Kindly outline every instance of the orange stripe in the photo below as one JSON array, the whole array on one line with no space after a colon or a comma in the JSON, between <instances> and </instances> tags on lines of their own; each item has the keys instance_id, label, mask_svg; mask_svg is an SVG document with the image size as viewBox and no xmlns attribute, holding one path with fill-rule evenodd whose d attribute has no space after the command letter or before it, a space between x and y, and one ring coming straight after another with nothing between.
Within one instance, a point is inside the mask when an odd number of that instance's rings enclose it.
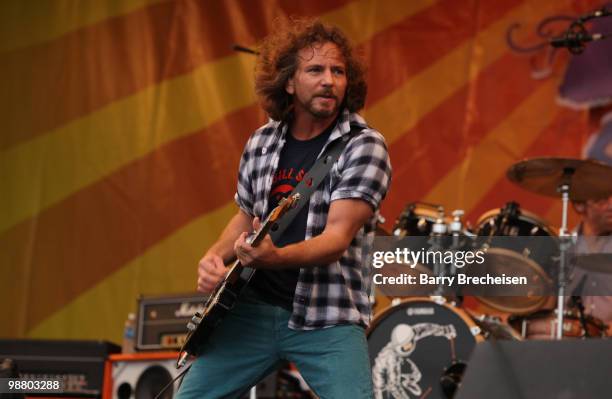
<instances>
[{"instance_id":1,"label":"orange stripe","mask_svg":"<svg viewBox=\"0 0 612 399\"><path fill-rule=\"evenodd\" d=\"M522 156L522 158L540 157L545 156L579 158L582 145L586 136L587 121L583 113L567 110L559 112L549 126L540 134L538 138ZM502 176L493 187L466 216L466 220L470 220L475 223L480 215L493 208L503 207L506 202L513 200L518 202L524 210L525 209L542 217L560 200L532 193L513 184L506 178ZM548 223L558 227L560 223L560 216L557 220L547 220Z\"/></svg>"},{"instance_id":2,"label":"orange stripe","mask_svg":"<svg viewBox=\"0 0 612 399\"><path fill-rule=\"evenodd\" d=\"M420 120L418 124L390 146L390 154L393 164L394 182L404 181L410 184L392 184L392 195L384 202L383 215L398 215L407 202L421 199L446 173L467 156L470 149L475 145L492 129L496 126L538 87L539 83L529 77L529 65L524 59L512 54L507 54L494 62L479 74L474 81L469 82L425 117ZM469 96L475 102L469 107L476 111L476 115L465 114ZM513 80L499 80L506 76L515 76ZM500 93L491 97L491 93Z\"/></svg>"},{"instance_id":3,"label":"orange stripe","mask_svg":"<svg viewBox=\"0 0 612 399\"><path fill-rule=\"evenodd\" d=\"M269 3L264 0L236 2L231 5L215 0L195 1L177 0L157 4L69 33L54 41L16 50L3 55L0 64L0 74L4 82L4 94L0 99L1 118L4 122L4 134L0 135L0 150L36 136L161 81L186 73L202 64L231 54L232 43L252 44L267 34L272 22L264 11ZM309 2L305 10L289 1L281 2L281 11L292 13L301 9L305 15L316 15L348 2L348 0L336 0L321 2ZM34 64L45 67L31 68ZM241 20L245 23L236 25Z\"/></svg>"},{"instance_id":4,"label":"orange stripe","mask_svg":"<svg viewBox=\"0 0 612 399\"><path fill-rule=\"evenodd\" d=\"M259 126L264 119L264 114L255 106L242 109L204 130L164 146L42 213L39 217L20 224L0 236L0 253L3 258L1 264L9 265L9 275L28 279L27 271L32 264L34 277L29 282L28 314L26 330L165 237L199 215L223 205L233 196L239 157L250 132L248 126ZM10 292L3 292L0 308L10 312ZM61 273L62 285L49 282L58 282L57 273ZM223 151L222 157L216 152Z\"/></svg>"},{"instance_id":5,"label":"orange stripe","mask_svg":"<svg viewBox=\"0 0 612 399\"><path fill-rule=\"evenodd\" d=\"M443 57L465 41L494 23L511 9L521 4L522 0L503 0L492 2L478 2L479 15L473 16L474 2L470 0L445 0L438 3L376 35L362 47L371 60L369 81L373 82L368 92L368 106L375 103L406 81L426 68L435 61ZM389 54L389 48L395 49L393 54Z\"/></svg>"}]
</instances>

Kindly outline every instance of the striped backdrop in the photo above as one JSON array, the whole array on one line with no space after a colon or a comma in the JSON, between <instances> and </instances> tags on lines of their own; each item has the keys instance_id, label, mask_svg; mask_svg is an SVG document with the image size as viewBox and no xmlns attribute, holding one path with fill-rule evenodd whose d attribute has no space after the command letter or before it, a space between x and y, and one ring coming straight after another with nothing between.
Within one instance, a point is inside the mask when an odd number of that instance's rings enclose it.
<instances>
[{"instance_id":1,"label":"striped backdrop","mask_svg":"<svg viewBox=\"0 0 612 399\"><path fill-rule=\"evenodd\" d=\"M197 262L236 209L232 201L239 157L249 133L266 120L253 93L254 56L231 52L232 43L254 46L286 15L316 16L345 30L359 47L370 66L368 103L363 113L371 125L383 132L389 144L394 171L392 188L382 210L389 227L407 202L421 200L463 209L472 223L486 211L512 199L556 225L560 221L558 201L530 194L512 186L503 175L510 164L527 156L578 156L589 131L586 114L561 108L554 102L568 55L559 56L549 79L535 80L531 77L533 59L510 52L505 42L506 29L516 21L523 25L516 37L527 44L535 40L534 26L547 15L578 14L599 5L596 1L544 0L310 0L220 0L25 1L13 0L0 3L0 123L0 337L96 338L120 341L125 314L136 309L136 295L183 292L195 289Z\"/></svg>"}]
</instances>

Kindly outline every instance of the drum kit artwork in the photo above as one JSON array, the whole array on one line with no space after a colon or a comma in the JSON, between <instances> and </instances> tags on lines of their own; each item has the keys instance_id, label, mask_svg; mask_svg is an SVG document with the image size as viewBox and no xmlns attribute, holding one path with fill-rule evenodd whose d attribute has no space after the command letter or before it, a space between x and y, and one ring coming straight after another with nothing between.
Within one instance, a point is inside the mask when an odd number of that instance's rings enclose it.
<instances>
[{"instance_id":1,"label":"drum kit artwork","mask_svg":"<svg viewBox=\"0 0 612 399\"><path fill-rule=\"evenodd\" d=\"M566 310L566 290L571 278L570 268L578 266L587 271L612 274L612 264L605 265L601 262L589 262L588 255L570 262L569 251L573 236L568 232L567 219L569 201L582 201L605 198L612 195L612 167L595 161L559 158L535 158L516 163L508 169L507 176L510 181L531 192L562 199L562 226L558 232L537 216L520 208L519 204L510 202L500 209L491 210L480 217L473 229L465 227L461 219L463 211L454 211L451 218L445 217L443 207L425 203L409 203L397 219L392 232L393 237L457 235L474 246L483 246L483 238L498 236L536 237L540 240L547 240L553 245L529 245L528 239L524 248L514 246L487 248L487 273L515 272L554 289L557 299L557 308L553 312L554 297L494 295L471 298L483 312L468 306L461 295L444 294L421 297L416 292L409 298L397 297L378 286L375 308L375 317L368 331L368 339L375 395L376 399L391 398L448 398L453 396L475 343L485 339L501 339L520 340L546 337L554 339L573 337L605 337L607 326L599 320L584 314L580 301L570 301L570 308ZM416 272L434 275L445 272L428 265L417 265ZM395 265L399 268L407 269L406 265Z\"/></svg>"}]
</instances>

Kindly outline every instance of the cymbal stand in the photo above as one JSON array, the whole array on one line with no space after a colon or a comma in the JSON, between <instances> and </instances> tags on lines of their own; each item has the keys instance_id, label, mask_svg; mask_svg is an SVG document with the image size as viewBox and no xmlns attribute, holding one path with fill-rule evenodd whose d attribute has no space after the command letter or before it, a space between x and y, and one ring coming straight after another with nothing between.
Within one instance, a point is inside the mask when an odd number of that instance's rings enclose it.
<instances>
[{"instance_id":1,"label":"cymbal stand","mask_svg":"<svg viewBox=\"0 0 612 399\"><path fill-rule=\"evenodd\" d=\"M438 209L438 215L436 221L432 226L432 230L429 242L430 246L429 250L436 251L440 251L444 248L443 239L447 231L447 225L444 220L444 208L440 206ZM444 277L446 273L444 262L440 262L434 261L433 269L434 276L439 277ZM445 291L444 284L440 283L434 292L434 296L443 296ZM434 255L434 260L437 258Z\"/></svg>"},{"instance_id":2,"label":"cymbal stand","mask_svg":"<svg viewBox=\"0 0 612 399\"><path fill-rule=\"evenodd\" d=\"M570 240L570 236L567 230L567 219L569 199L569 193L570 187L569 183L564 183L559 186L558 190L562 196L562 223L560 231L560 257L558 279L557 319L556 339L560 341L563 337L564 310L565 304L566 269L566 253L569 248ZM569 168L564 170L564 174L567 178L566 182L570 180L574 170Z\"/></svg>"},{"instance_id":3,"label":"cymbal stand","mask_svg":"<svg viewBox=\"0 0 612 399\"><path fill-rule=\"evenodd\" d=\"M465 247L466 242L463 242L464 236L467 238L467 232L464 231L462 219L465 211L458 209L452 212L453 219L449 226L449 230L452 240L450 246L450 251L455 252L460 250ZM455 302L460 306L463 301L463 297L461 293L461 287L457 284L454 289ZM450 275L455 277L459 272L458 268L454 263L450 265Z\"/></svg>"}]
</instances>

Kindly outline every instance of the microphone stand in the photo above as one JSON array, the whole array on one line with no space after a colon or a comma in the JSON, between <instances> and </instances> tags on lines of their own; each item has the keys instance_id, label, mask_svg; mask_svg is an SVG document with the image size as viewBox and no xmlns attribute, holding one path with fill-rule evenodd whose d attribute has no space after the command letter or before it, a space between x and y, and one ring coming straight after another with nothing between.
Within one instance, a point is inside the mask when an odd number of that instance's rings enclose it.
<instances>
[{"instance_id":1,"label":"microphone stand","mask_svg":"<svg viewBox=\"0 0 612 399\"><path fill-rule=\"evenodd\" d=\"M588 21L593 19L606 17L612 15L612 11L610 11L604 7L591 13L581 16L572 22L563 36L554 38L549 41L550 45L556 48L562 47L566 47L572 54L576 55L581 54L584 50L587 42L600 40L611 37L611 34L607 34L597 33L589 34L584 24Z\"/></svg>"}]
</instances>

